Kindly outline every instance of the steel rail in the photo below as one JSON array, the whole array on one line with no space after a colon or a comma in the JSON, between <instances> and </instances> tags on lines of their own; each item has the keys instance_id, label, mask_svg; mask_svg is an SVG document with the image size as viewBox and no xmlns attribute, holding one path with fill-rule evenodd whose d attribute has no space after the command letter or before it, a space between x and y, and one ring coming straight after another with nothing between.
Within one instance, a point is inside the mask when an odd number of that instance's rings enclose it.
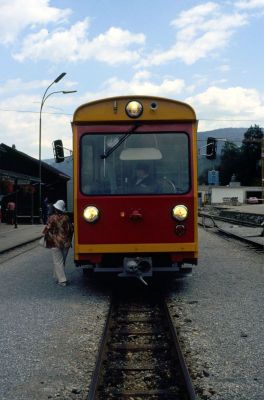
<instances>
[{"instance_id":1,"label":"steel rail","mask_svg":"<svg viewBox=\"0 0 264 400\"><path fill-rule=\"evenodd\" d=\"M263 237L263 231L261 234L254 236L242 236L238 234L228 231L223 228L219 227L215 221L215 219L222 220L226 222L231 222L237 225L246 226L250 226L241 223L237 220L235 220L231 221L230 219L226 221L220 217L216 217L209 214L199 214L202 218L202 223L197 222L200 225L205 229L210 228L216 228L218 232L228 237L230 237L243 242L257 248L264 250L264 245L255 241L252 240L253 237ZM213 223L213 226L209 227L208 228L205 224L205 218L211 219ZM262 228L262 226L260 225L256 225L252 226L252 224L250 227L258 228Z\"/></svg>"},{"instance_id":2,"label":"steel rail","mask_svg":"<svg viewBox=\"0 0 264 400\"><path fill-rule=\"evenodd\" d=\"M198 217L199 216L203 218L207 218L206 217L216 220L233 223L233 224L237 224L242 226L256 228L262 228L262 223L258 224L248 221L244 221L238 218L222 217L224 216L213 215L205 213L199 213Z\"/></svg>"},{"instance_id":3,"label":"steel rail","mask_svg":"<svg viewBox=\"0 0 264 400\"><path fill-rule=\"evenodd\" d=\"M264 250L264 245L260 243L254 241L248 237L241 236L237 234L229 232L223 229L218 227L219 228L217 228L220 233L226 236L231 237L235 239L240 241L257 248L260 249ZM260 237L259 235L258 237Z\"/></svg>"},{"instance_id":4,"label":"steel rail","mask_svg":"<svg viewBox=\"0 0 264 400\"><path fill-rule=\"evenodd\" d=\"M178 357L183 375L188 395L188 399L191 400L195 400L196 396L195 392L186 362L180 346L176 328L175 327L171 314L166 302L165 301L163 297L162 300L162 305L164 309L165 314L166 314L170 329L173 338L175 349L176 347Z\"/></svg>"},{"instance_id":5,"label":"steel rail","mask_svg":"<svg viewBox=\"0 0 264 400\"><path fill-rule=\"evenodd\" d=\"M96 363L92 378L88 396L86 400L94 400L99 383L100 373L105 353L108 336L110 328L111 314L112 314L113 306L112 297L110 303L110 304L105 324L102 337L99 346L99 350L97 356Z\"/></svg>"},{"instance_id":6,"label":"steel rail","mask_svg":"<svg viewBox=\"0 0 264 400\"><path fill-rule=\"evenodd\" d=\"M111 301L97 357L96 363L88 395L87 400L108 399L123 399L131 397L150 398L160 398L161 395L164 399L193 400L197 399L195 393L184 357L182 353L174 324L165 300L156 295L154 305L150 303L147 310L138 308L134 310L129 309L129 304L127 311L123 304L118 310L118 305L114 304L115 299L111 296ZM158 379L157 383L153 387L135 386L125 388L126 384L126 373L133 373L141 373L145 371L153 372L153 379ZM140 358L139 366L134 358L134 364L132 359L127 360L127 352L140 357L141 352L150 352L154 352L154 359L148 359L149 355L143 360ZM160 363L165 363L164 368L171 377L163 388L158 382L162 377L163 370L160 367ZM121 338L125 338L131 336L137 336L140 343L132 343ZM132 318L124 318L122 313L136 313ZM145 312L150 315L138 318L135 316ZM164 324L160 324L159 313L161 313ZM115 387L112 382L116 379L120 380ZM133 327L132 323L138 323L141 327ZM175 366L177 373L177 377L173 375ZM152 337L158 333L159 340ZM144 342L144 337L149 337L148 342ZM157 326L152 327L154 323L158 324L159 332ZM158 361L157 354L162 358ZM123 327L126 319L127 326ZM142 328L141 324L148 325ZM123 359L121 354L126 354ZM125 299L129 301L129 295Z\"/></svg>"}]
</instances>

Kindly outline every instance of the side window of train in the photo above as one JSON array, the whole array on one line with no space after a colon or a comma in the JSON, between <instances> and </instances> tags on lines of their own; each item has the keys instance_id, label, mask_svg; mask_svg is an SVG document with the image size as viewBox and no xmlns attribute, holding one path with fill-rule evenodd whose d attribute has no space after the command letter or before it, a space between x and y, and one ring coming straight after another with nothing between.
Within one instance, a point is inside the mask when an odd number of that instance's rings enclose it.
<instances>
[{"instance_id":1,"label":"side window of train","mask_svg":"<svg viewBox=\"0 0 264 400\"><path fill-rule=\"evenodd\" d=\"M81 159L80 178L81 187L81 191L86 194L89 194L91 190L91 183L93 179L94 171L94 166L92 162L89 161L94 159L93 158L93 146L89 144L86 138L83 138L82 145Z\"/></svg>"}]
</instances>

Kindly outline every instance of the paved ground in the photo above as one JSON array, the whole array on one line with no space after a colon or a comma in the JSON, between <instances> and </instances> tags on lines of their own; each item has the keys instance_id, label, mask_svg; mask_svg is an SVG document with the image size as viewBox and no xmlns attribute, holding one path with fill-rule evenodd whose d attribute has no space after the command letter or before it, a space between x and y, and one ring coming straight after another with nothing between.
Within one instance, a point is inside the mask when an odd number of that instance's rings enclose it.
<instances>
[{"instance_id":1,"label":"paved ground","mask_svg":"<svg viewBox=\"0 0 264 400\"><path fill-rule=\"evenodd\" d=\"M52 258L51 251L43 248L34 243L4 254L0 255L0 352L1 356L0 367L0 400L46 400L50 399L67 400L86 400L89 383L94 367L98 344L102 331L108 305L107 287L103 290L95 285L87 287L86 281L83 280L82 271L77 270L73 263L72 249L69 254L66 266L66 274L71 284L66 287L61 287L56 284L52 276ZM30 246L29 252L24 250Z\"/></svg>"}]
</instances>

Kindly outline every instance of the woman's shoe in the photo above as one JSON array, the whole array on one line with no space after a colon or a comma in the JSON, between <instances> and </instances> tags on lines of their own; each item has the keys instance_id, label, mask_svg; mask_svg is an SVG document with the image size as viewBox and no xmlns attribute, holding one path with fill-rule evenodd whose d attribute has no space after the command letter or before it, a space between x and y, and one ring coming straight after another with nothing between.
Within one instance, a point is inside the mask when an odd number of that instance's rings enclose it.
<instances>
[{"instance_id":1,"label":"woman's shoe","mask_svg":"<svg viewBox=\"0 0 264 400\"><path fill-rule=\"evenodd\" d=\"M64 282L58 282L58 285L63 287L67 286L67 282L66 281Z\"/></svg>"}]
</instances>

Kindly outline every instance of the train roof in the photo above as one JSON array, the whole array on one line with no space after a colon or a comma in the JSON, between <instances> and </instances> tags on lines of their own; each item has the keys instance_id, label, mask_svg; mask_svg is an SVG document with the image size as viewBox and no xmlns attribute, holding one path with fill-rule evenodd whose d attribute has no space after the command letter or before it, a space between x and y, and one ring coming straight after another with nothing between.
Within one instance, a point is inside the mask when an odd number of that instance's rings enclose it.
<instances>
[{"instance_id":1,"label":"train roof","mask_svg":"<svg viewBox=\"0 0 264 400\"><path fill-rule=\"evenodd\" d=\"M150 121L154 119L157 120L169 120L195 122L196 120L196 115L194 109L189 104L176 100L154 96L133 95L129 96L121 96L106 98L89 102L78 107L73 116L73 123L109 121L113 122L115 121L127 121L128 117L125 111L125 107L129 101L139 101L143 107L143 112L140 117L132 119L135 120ZM154 103L157 107L153 107Z\"/></svg>"}]
</instances>

